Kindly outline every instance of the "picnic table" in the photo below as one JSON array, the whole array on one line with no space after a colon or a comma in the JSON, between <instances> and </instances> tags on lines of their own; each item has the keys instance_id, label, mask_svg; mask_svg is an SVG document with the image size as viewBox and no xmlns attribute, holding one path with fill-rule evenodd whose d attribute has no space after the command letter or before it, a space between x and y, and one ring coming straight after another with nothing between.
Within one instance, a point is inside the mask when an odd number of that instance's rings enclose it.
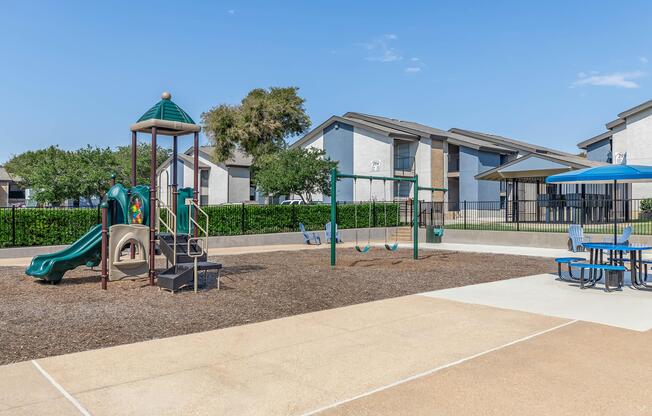
<instances>
[{"instance_id":1,"label":"picnic table","mask_svg":"<svg viewBox=\"0 0 652 416\"><path fill-rule=\"evenodd\" d=\"M643 251L652 249L652 246L641 244L618 244L603 242L587 242L582 244L586 248L590 250L590 255L589 262L592 264L605 264L605 252L609 252L607 259L608 263L614 265L618 264L623 265L627 262L630 263L631 285L637 289L651 289L650 285L646 284L643 264L650 262L643 260L642 255ZM600 277L595 280L600 280L602 277L602 270L591 270L591 273L599 273ZM625 257L623 253L628 253L629 257Z\"/></svg>"}]
</instances>

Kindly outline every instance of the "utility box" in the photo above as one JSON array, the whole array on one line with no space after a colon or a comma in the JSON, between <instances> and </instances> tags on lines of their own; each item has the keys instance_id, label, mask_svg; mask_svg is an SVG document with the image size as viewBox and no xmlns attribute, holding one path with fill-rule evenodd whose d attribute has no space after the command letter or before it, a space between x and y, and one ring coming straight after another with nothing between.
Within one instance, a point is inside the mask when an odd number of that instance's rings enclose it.
<instances>
[{"instance_id":1,"label":"utility box","mask_svg":"<svg viewBox=\"0 0 652 416\"><path fill-rule=\"evenodd\" d=\"M443 235L443 228L434 226L426 226L426 243L441 243L441 242Z\"/></svg>"}]
</instances>

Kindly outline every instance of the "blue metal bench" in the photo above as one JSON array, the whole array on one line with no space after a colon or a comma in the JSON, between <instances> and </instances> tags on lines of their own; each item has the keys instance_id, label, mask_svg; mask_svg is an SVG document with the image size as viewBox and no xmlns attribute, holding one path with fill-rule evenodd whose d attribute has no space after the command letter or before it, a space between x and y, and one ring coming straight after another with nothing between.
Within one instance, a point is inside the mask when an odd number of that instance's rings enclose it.
<instances>
[{"instance_id":1,"label":"blue metal bench","mask_svg":"<svg viewBox=\"0 0 652 416\"><path fill-rule=\"evenodd\" d=\"M624 266L620 265L600 264L584 263L570 263L568 267L580 269L580 279L579 277L580 288L591 287L595 285L600 279L596 277L598 273L590 274L589 280L587 280L587 285L584 284L584 270L586 269L604 272L611 271L622 272L624 273L626 269ZM611 290L608 276L605 276L605 289L610 292ZM618 285L619 288L624 285L622 273L619 278Z\"/></svg>"},{"instance_id":2,"label":"blue metal bench","mask_svg":"<svg viewBox=\"0 0 652 416\"><path fill-rule=\"evenodd\" d=\"M558 275L561 280L568 280L563 277L561 268L563 263L568 265L568 270L569 276L572 281L579 281L579 278L575 278L572 273L571 266L570 268L571 263L580 262L585 262L586 260L585 258L575 257L564 257L560 258L556 258L555 261L558 266Z\"/></svg>"}]
</instances>

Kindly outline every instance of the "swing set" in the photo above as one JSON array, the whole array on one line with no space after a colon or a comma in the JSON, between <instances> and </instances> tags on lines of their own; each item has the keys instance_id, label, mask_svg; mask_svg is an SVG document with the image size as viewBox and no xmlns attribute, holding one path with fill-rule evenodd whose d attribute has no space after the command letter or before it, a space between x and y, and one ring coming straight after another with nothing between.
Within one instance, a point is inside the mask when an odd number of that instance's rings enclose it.
<instances>
[{"instance_id":1,"label":"swing set","mask_svg":"<svg viewBox=\"0 0 652 416\"><path fill-rule=\"evenodd\" d=\"M357 178L354 178L353 192L354 208L355 245L354 247L357 252L366 253L371 249L371 227L373 220L373 212L375 209L375 203L371 204L368 209L369 215L368 221L367 240L364 246L360 245L358 234L359 230L358 223L358 204L354 202L357 201ZM387 197L387 179L383 179L383 216L384 220L383 224L384 230L384 248L392 252L398 249L398 236L395 232L395 237L392 243L389 242L388 234L389 226L388 224L387 209L388 202ZM396 219L395 230L400 226L400 205L396 203ZM369 178L369 196L372 192L372 184L373 180Z\"/></svg>"},{"instance_id":2,"label":"swing set","mask_svg":"<svg viewBox=\"0 0 652 416\"><path fill-rule=\"evenodd\" d=\"M360 253L368 253L371 249L371 231L373 219L374 204L370 204L368 209L369 215L368 221L367 240L364 245L360 244L358 224L357 189L358 185L357 180L369 180L369 196L372 192L372 184L374 180L383 180L383 186L384 246L386 250L394 252L399 248L398 237L398 233L395 232L394 240L390 243L388 235L389 225L388 227L387 194L387 182L410 182L414 184L415 196L413 199L413 216L412 220L413 242L413 259L418 260L418 240L419 218L420 213L418 195L418 191L447 192L445 188L420 187L418 183L418 175L411 177L394 177L374 176L356 175L339 173L334 167L331 171L331 235L335 235L336 230L337 212L337 181L340 179L353 179L354 220L355 232L355 250ZM336 243L334 239L331 239L331 267L336 266ZM396 230L400 225L400 205L396 203Z\"/></svg>"}]
</instances>

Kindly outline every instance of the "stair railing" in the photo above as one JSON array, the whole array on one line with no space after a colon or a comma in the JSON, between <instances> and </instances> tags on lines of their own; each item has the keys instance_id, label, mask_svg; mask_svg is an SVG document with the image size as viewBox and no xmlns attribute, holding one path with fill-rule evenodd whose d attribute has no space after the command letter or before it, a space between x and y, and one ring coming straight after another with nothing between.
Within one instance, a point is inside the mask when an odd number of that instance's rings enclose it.
<instances>
[{"instance_id":1,"label":"stair railing","mask_svg":"<svg viewBox=\"0 0 652 416\"><path fill-rule=\"evenodd\" d=\"M193 227L196 227L198 231L198 235L203 234L203 238L207 241L204 242L206 243L204 247L208 248L208 238L209 218L208 214L192 199L188 198L185 204L189 206L188 217L188 232L192 234ZM195 219L192 210L193 208L197 210L198 213L202 215L205 220L205 225L203 228Z\"/></svg>"},{"instance_id":2,"label":"stair railing","mask_svg":"<svg viewBox=\"0 0 652 416\"><path fill-rule=\"evenodd\" d=\"M188 216L189 220L188 225L188 232L192 234L193 226L198 230L198 234L198 237L194 237L188 238L188 242L187 251L189 256L194 258L194 267L193 271L194 275L194 291L197 292L198 288L198 268L197 264L198 258L207 253L208 243L209 216L195 201L189 198L185 202L189 207ZM205 218L205 228L200 225L198 221L195 220L192 210L193 208ZM192 243L195 242L196 247L202 248L195 253L192 255ZM200 234L204 234L201 238Z\"/></svg>"},{"instance_id":3,"label":"stair railing","mask_svg":"<svg viewBox=\"0 0 652 416\"><path fill-rule=\"evenodd\" d=\"M162 205L160 199L156 199L157 209L157 227L160 235L162 225L166 231L172 235L173 239L173 257L172 264L176 266L177 260L177 217L168 206ZM165 219L163 218L165 215Z\"/></svg>"},{"instance_id":4,"label":"stair railing","mask_svg":"<svg viewBox=\"0 0 652 416\"><path fill-rule=\"evenodd\" d=\"M189 237L188 240L188 246L187 248L188 256L193 258L193 274L194 292L197 293L198 289L198 258L201 257L206 249L204 245L207 240L202 237ZM201 251L198 250L195 254L192 252L191 248L193 241L197 247L201 246Z\"/></svg>"}]
</instances>

